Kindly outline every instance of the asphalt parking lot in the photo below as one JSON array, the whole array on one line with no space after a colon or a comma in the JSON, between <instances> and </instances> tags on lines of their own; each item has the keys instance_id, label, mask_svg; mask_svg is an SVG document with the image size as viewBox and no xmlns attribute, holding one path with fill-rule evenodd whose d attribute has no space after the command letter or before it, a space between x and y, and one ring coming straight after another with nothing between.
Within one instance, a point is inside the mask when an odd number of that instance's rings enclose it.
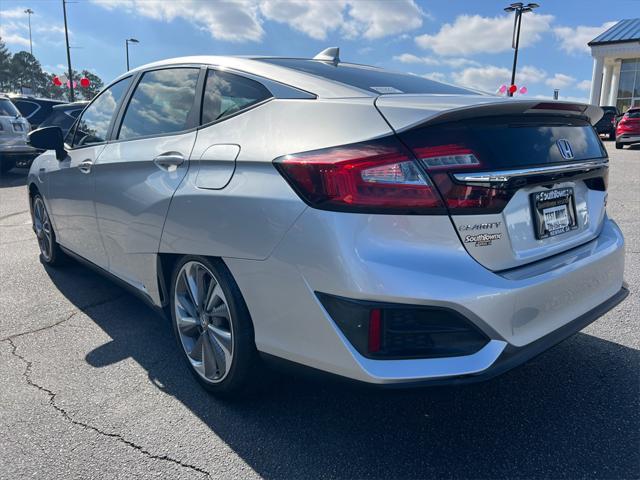
<instances>
[{"instance_id":1,"label":"asphalt parking lot","mask_svg":"<svg viewBox=\"0 0 640 480\"><path fill-rule=\"evenodd\" d=\"M241 403L222 403L200 389L180 360L169 324L129 293L75 262L60 270L47 269L38 261L38 247L31 228L25 186L26 171L16 171L0 178L0 478L331 478L640 478L640 148L617 150L607 141L611 159L608 213L619 222L628 240L626 277L632 295L621 305L578 334L525 365L485 384L403 391L381 391L357 388L286 374L274 376L272 386Z\"/></svg>"}]
</instances>

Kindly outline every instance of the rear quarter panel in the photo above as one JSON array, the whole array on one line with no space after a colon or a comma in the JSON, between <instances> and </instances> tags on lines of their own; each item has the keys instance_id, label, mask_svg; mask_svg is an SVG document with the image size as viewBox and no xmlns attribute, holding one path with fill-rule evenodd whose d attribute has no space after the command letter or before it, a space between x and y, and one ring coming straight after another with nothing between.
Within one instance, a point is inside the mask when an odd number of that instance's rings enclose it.
<instances>
[{"instance_id":1,"label":"rear quarter panel","mask_svg":"<svg viewBox=\"0 0 640 480\"><path fill-rule=\"evenodd\" d=\"M199 130L187 175L175 194L168 213L160 246L160 253L182 253L261 260L267 258L296 219L307 208L273 166L273 159L288 154L355 142L390 134L391 130L374 106L372 98L311 100L274 99L246 112ZM231 144L240 146L233 175L225 188L203 188L197 186L198 174L216 166L210 161L200 162L200 158L210 145Z\"/></svg>"}]
</instances>

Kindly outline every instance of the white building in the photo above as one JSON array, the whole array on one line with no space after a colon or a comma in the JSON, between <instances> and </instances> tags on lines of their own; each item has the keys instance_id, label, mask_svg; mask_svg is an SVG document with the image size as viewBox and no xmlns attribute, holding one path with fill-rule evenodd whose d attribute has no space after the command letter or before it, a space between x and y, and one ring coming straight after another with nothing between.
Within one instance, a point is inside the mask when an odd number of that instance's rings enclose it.
<instances>
[{"instance_id":1,"label":"white building","mask_svg":"<svg viewBox=\"0 0 640 480\"><path fill-rule=\"evenodd\" d=\"M616 106L623 112L631 106L640 106L640 18L622 20L606 31L588 43L594 60L590 97L590 103L603 106L607 105Z\"/></svg>"}]
</instances>

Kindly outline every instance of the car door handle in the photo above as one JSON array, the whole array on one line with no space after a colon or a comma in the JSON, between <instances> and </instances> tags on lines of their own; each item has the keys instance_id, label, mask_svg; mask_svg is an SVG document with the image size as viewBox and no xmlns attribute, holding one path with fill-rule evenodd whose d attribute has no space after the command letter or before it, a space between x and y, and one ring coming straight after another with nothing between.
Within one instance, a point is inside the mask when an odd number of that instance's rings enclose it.
<instances>
[{"instance_id":1,"label":"car door handle","mask_svg":"<svg viewBox=\"0 0 640 480\"><path fill-rule=\"evenodd\" d=\"M78 167L79 171L85 174L89 174L91 171L93 163L91 159L86 159L80 163Z\"/></svg>"},{"instance_id":2,"label":"car door handle","mask_svg":"<svg viewBox=\"0 0 640 480\"><path fill-rule=\"evenodd\" d=\"M160 155L154 158L154 163L159 167L164 170L169 171L175 171L184 161L184 157L181 153L177 152L168 152Z\"/></svg>"}]
</instances>

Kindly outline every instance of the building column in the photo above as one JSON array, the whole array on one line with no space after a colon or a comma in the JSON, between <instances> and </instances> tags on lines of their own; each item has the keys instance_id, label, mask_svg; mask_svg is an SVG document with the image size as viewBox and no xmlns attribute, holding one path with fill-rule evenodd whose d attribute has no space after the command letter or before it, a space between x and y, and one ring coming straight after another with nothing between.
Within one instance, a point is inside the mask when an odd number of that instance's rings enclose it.
<instances>
[{"instance_id":1,"label":"building column","mask_svg":"<svg viewBox=\"0 0 640 480\"><path fill-rule=\"evenodd\" d=\"M607 105L616 106L617 100L617 95L618 91L620 74L621 66L621 62L618 58L614 63L612 70L612 77L608 101Z\"/></svg>"},{"instance_id":2,"label":"building column","mask_svg":"<svg viewBox=\"0 0 640 480\"><path fill-rule=\"evenodd\" d=\"M590 103L595 105L599 105L600 99L600 94L602 86L602 75L603 71L604 61L603 57L594 57L594 61L592 77L592 82L590 96Z\"/></svg>"},{"instance_id":3,"label":"building column","mask_svg":"<svg viewBox=\"0 0 640 480\"><path fill-rule=\"evenodd\" d=\"M603 80L602 87L600 95L600 105L608 105L608 101L610 96L611 83L612 77L613 66L605 63L603 71Z\"/></svg>"}]
</instances>

